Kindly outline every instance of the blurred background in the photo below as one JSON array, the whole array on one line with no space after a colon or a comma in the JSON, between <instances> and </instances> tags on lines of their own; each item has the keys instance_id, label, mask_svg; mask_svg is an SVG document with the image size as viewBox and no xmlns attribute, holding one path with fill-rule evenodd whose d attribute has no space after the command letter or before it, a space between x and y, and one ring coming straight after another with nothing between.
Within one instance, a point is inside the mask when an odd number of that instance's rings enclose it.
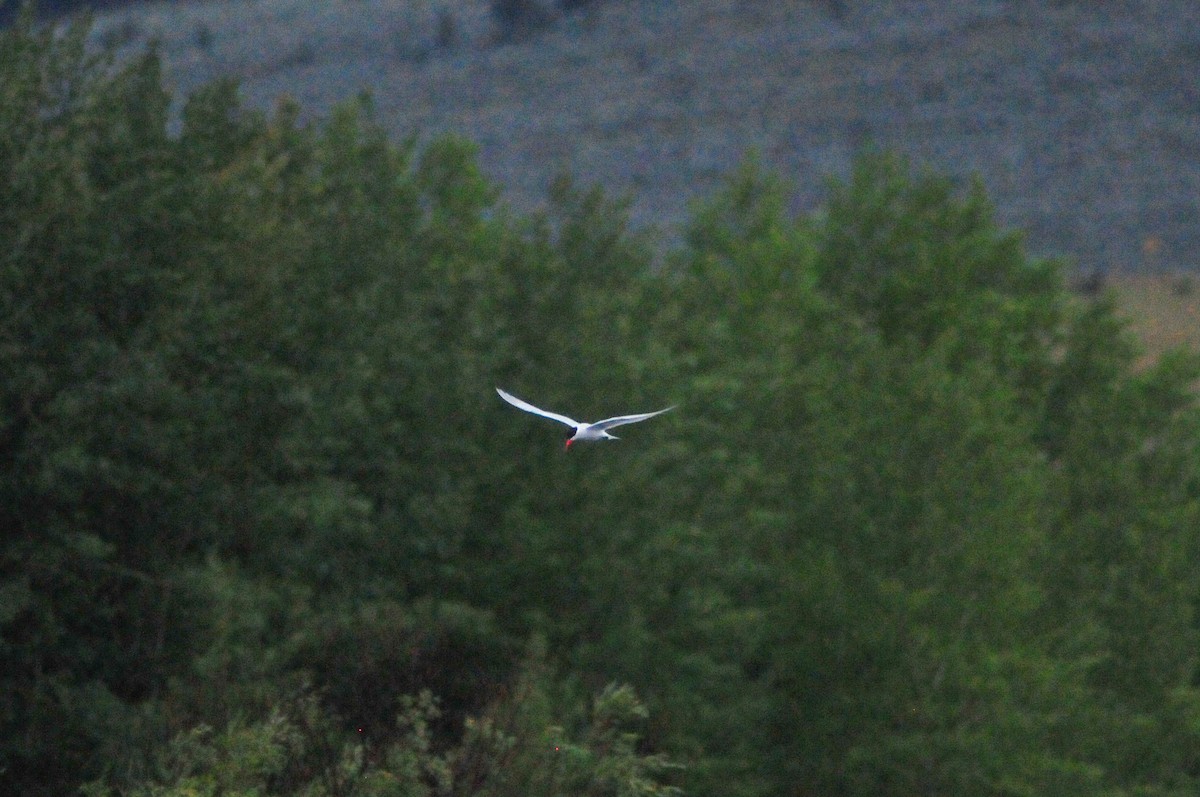
<instances>
[{"instance_id":1,"label":"blurred background","mask_svg":"<svg viewBox=\"0 0 1200 797\"><path fill-rule=\"evenodd\" d=\"M524 208L539 206L550 180L562 171L632 196L634 221L670 228L685 217L689 201L711 194L718 179L751 150L795 183L797 210L814 205L828 175L844 175L855 152L873 146L898 150L964 180L978 173L1003 222L1026 231L1033 252L1069 256L1083 274L1191 271L1200 260L1197 202L1200 172L1200 7L1188 0L1121 2L986 0L977 2L813 0L689 0L258 0L134 3L43 2L45 15L94 10L97 38L137 50L153 39L162 42L170 84L183 94L218 75L236 75L250 104L270 108L282 94L296 98L306 114L320 114L360 89L372 93L383 121L397 137L453 131L478 142L485 172L504 186L506 199Z\"/></svg>"}]
</instances>

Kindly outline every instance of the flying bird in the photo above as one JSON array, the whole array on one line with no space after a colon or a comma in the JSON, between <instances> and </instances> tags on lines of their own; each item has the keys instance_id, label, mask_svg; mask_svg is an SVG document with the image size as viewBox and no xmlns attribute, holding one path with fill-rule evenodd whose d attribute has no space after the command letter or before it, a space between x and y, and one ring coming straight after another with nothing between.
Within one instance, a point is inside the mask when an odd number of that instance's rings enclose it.
<instances>
[{"instance_id":1,"label":"flying bird","mask_svg":"<svg viewBox=\"0 0 1200 797\"><path fill-rule=\"evenodd\" d=\"M591 423L577 421L567 416L547 411L534 406L512 395L497 387L496 391L503 400L517 408L562 423L575 429L574 434L566 440L565 449L569 450L570 446L577 441L616 440L616 436L609 434L607 430L618 426L642 421L674 409L675 405L655 412L618 416Z\"/></svg>"}]
</instances>

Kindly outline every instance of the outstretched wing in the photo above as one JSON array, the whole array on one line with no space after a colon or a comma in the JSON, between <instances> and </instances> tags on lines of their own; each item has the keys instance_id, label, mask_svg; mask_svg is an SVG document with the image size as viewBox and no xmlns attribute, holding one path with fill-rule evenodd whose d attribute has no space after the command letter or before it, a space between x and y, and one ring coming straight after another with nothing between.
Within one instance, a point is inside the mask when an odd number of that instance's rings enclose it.
<instances>
[{"instance_id":1,"label":"outstretched wing","mask_svg":"<svg viewBox=\"0 0 1200 797\"><path fill-rule=\"evenodd\" d=\"M532 405L527 402L512 395L497 387L496 390L500 397L513 406L530 413L554 420L572 427L578 427L580 424L576 421L566 416L541 409Z\"/></svg>"},{"instance_id":2,"label":"outstretched wing","mask_svg":"<svg viewBox=\"0 0 1200 797\"><path fill-rule=\"evenodd\" d=\"M654 412L621 416L614 417L593 423L591 427L599 431L604 431L610 428L632 423L643 421L671 410L675 408L674 404L673 406Z\"/></svg>"}]
</instances>

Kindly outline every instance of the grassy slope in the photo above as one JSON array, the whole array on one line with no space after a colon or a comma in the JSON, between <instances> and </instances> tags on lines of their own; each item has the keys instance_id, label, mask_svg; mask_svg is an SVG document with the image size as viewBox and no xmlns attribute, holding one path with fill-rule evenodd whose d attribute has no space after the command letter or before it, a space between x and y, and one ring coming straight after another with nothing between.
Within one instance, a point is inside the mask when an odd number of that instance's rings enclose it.
<instances>
[{"instance_id":1,"label":"grassy slope","mask_svg":"<svg viewBox=\"0 0 1200 797\"><path fill-rule=\"evenodd\" d=\"M633 194L635 219L660 225L681 221L688 199L706 195L748 147L755 147L797 184L802 205L818 200L823 176L845 170L851 153L870 142L892 146L945 169L956 163L981 172L1004 222L1025 230L1034 251L1059 251L1088 272L1101 272L1151 359L1172 345L1200 346L1200 279L1193 295L1163 269L1195 269L1194 186L1200 172L1187 78L1200 62L1200 49L1183 33L1196 5L1174 0L1136 11L1117 6L968 3L964 7L899 0L835 10L837 4L702 0L676 5L655 0L597 3L588 14L569 15L529 37L501 44L489 0L362 0L323 3L310 0L208 0L138 4L98 18L97 39L139 48L159 38L174 83L183 93L220 74L237 74L250 101L267 107L280 92L296 96L305 108L319 113L364 87L374 91L384 119L400 134L452 129L480 142L482 163L518 205L536 206L551 176L561 169ZM453 20L453 44L438 46L438 23Z\"/></svg>"},{"instance_id":2,"label":"grassy slope","mask_svg":"<svg viewBox=\"0 0 1200 797\"><path fill-rule=\"evenodd\" d=\"M1119 309L1129 321L1131 329L1145 346L1145 361L1149 362L1167 349L1179 346L1200 350L1200 280L1189 276L1157 275L1121 275L1109 278L1106 285L1115 295Z\"/></svg>"},{"instance_id":3,"label":"grassy slope","mask_svg":"<svg viewBox=\"0 0 1200 797\"><path fill-rule=\"evenodd\" d=\"M798 209L821 201L825 177L845 173L855 152L872 145L895 149L960 178L978 172L1005 225L1023 229L1035 253L1065 255L1087 272L1149 269L1194 270L1200 263L1200 229L1193 222L1200 171L1200 128L1195 122L1200 6L1191 0L1120 3L882 0L872 3L760 0L606 0L522 36L506 37L489 0L169 0L99 16L97 38L136 49L160 39L170 81L184 92L218 75L238 75L248 102L268 108L284 93L315 115L364 88L374 94L381 119L398 137L451 130L478 142L484 170L505 187L505 198L524 210L541 205L549 182L562 171L631 195L634 221L671 228L688 217L688 201L708 196L749 149L796 184ZM1153 258L1143 244L1156 241Z\"/></svg>"}]
</instances>

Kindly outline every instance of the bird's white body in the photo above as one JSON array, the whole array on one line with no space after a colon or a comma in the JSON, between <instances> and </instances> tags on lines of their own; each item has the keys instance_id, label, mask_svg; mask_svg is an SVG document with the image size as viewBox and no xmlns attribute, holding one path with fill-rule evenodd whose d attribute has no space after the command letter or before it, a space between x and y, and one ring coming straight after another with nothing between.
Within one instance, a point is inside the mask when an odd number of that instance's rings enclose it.
<instances>
[{"instance_id":1,"label":"bird's white body","mask_svg":"<svg viewBox=\"0 0 1200 797\"><path fill-rule=\"evenodd\" d=\"M580 422L566 416L541 409L496 387L497 392L503 400L517 408L558 422L574 428L576 433L565 442L568 450L573 443L580 441L611 440L620 439L608 433L607 429L626 424L639 422L674 409L674 406L654 412L617 416L592 423Z\"/></svg>"}]
</instances>

